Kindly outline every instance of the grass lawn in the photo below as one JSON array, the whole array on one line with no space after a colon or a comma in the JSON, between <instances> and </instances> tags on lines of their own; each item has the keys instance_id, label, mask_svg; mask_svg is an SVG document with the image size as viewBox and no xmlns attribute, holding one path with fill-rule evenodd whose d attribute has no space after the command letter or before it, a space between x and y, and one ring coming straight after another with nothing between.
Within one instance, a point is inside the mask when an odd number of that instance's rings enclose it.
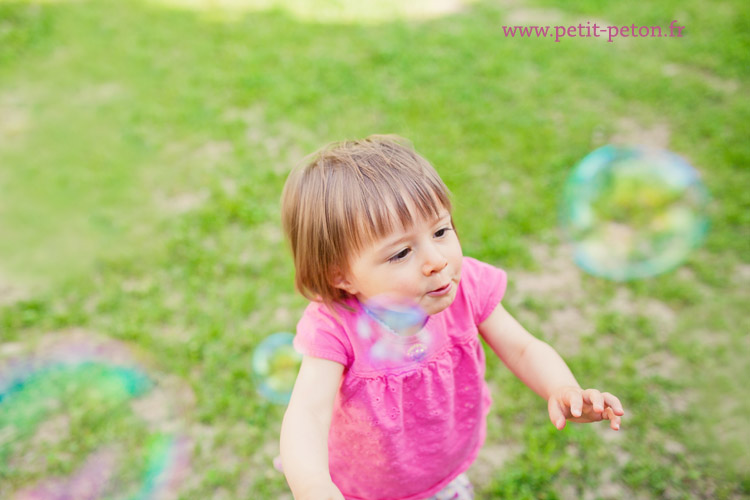
<instances>
[{"instance_id":1,"label":"grass lawn","mask_svg":"<svg viewBox=\"0 0 750 500\"><path fill-rule=\"evenodd\" d=\"M510 283L504 304L528 329L557 348L582 383L618 394L627 409L620 433L602 425L570 425L560 433L548 422L546 405L493 357L487 367L494 400L485 448L469 473L481 498L743 498L750 494L748 416L750 263L750 11L743 1L666 0L657 4L569 0L442 2L441 12L399 8L397 1L359 15L352 2L296 1L0 1L0 368L57 343L110 339L157 383L143 404L131 376L90 365L68 384L55 403L26 401L35 413L20 413L18 399L0 399L0 497L6 498L45 479L71 477L105 446L115 459L121 493L137 494L159 428L176 428L189 439L190 473L179 481L179 499L291 499L283 476L272 468L283 410L256 395L250 362L254 346L273 332L293 331L306 302L293 291L293 266L280 230L279 195L289 169L303 156L330 141L381 133L403 134L434 164L452 192L464 253L507 269ZM594 148L610 142L646 144L674 150L697 168L712 196L708 240L677 270L649 279L619 284L588 276L574 266L557 225L557 207L570 167ZM602 24L668 27L672 20L686 27L681 38L566 39L505 37L501 26ZM88 391L82 380L106 381L106 391ZM168 418L157 407L169 400Z\"/></svg>"}]
</instances>

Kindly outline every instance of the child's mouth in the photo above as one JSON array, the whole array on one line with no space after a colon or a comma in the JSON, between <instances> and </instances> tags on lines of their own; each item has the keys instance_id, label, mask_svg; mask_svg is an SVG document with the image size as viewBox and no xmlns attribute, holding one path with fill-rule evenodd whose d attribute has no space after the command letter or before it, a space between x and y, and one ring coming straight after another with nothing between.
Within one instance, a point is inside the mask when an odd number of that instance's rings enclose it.
<instances>
[{"instance_id":1,"label":"child's mouth","mask_svg":"<svg viewBox=\"0 0 750 500\"><path fill-rule=\"evenodd\" d=\"M428 295L433 296L441 296L447 294L452 288L452 282L449 282L449 283L441 287L436 289L429 292L428 291Z\"/></svg>"}]
</instances>

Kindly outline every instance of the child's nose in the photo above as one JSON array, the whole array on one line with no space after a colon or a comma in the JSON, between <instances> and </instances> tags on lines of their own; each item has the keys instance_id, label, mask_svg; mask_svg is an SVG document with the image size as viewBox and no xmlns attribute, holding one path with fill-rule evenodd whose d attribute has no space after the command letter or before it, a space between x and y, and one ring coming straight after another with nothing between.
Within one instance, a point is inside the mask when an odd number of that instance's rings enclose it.
<instances>
[{"instance_id":1,"label":"child's nose","mask_svg":"<svg viewBox=\"0 0 750 500\"><path fill-rule=\"evenodd\" d=\"M444 255L438 250L433 248L428 253L426 257L425 261L423 265L423 274L426 276L430 276L432 274L437 273L443 270L447 266L448 262Z\"/></svg>"}]
</instances>

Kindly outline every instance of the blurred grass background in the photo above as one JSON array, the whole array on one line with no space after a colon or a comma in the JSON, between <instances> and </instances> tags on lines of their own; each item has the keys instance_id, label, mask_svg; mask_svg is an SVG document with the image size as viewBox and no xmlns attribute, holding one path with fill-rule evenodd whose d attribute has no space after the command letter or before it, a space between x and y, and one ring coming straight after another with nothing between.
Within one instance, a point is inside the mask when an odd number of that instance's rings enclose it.
<instances>
[{"instance_id":1,"label":"blurred grass background","mask_svg":"<svg viewBox=\"0 0 750 500\"><path fill-rule=\"evenodd\" d=\"M508 308L534 333L556 346L584 385L604 388L620 396L628 413L617 435L596 426L571 426L559 433L548 422L545 405L495 360L487 367L494 398L487 447L471 472L480 498L740 498L750 494L746 385L750 327L746 312L750 274L750 99L750 11L743 1L668 0L657 4L583 0L416 2L407 7L391 1L365 10L348 1L14 1L0 0L0 357L73 329L115 339L152 357L159 372L180 379L193 396L181 419L194 441L193 473L180 488L180 498L289 498L284 478L271 468L283 411L256 396L249 363L253 347L274 331L292 331L305 303L293 290L293 267L280 230L278 199L291 165L329 141L393 132L407 137L436 167L452 191L464 252L509 270ZM557 228L557 206L569 168L591 150L613 140L660 145L684 156L699 170L713 198L709 239L677 272L620 285L583 275L571 264ZM83 398L70 419L72 431L53 446L34 447L33 467L22 460L0 462L1 497L45 478L70 474L100 443L118 439L111 423L83 418L97 404ZM555 39L505 38L502 25L575 25L585 23L668 26L673 19L686 27L681 38Z\"/></svg>"}]
</instances>

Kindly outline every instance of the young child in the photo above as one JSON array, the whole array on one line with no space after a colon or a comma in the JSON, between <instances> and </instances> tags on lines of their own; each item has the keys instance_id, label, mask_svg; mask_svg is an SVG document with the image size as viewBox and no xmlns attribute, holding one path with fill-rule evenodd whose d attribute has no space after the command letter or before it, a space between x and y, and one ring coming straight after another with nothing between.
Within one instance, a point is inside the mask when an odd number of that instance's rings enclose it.
<instances>
[{"instance_id":1,"label":"young child","mask_svg":"<svg viewBox=\"0 0 750 500\"><path fill-rule=\"evenodd\" d=\"M372 136L365 139L330 145L289 175L282 197L283 225L294 255L297 289L311 301L298 325L294 344L304 357L281 429L281 455L284 472L296 500L374 500L473 499L473 492L464 473L476 457L485 437L491 395L484 380L485 358L479 334L514 374L548 402L549 419L560 430L567 422L592 422L609 419L611 428L618 431L623 408L616 396L593 389L583 390L559 355L549 345L531 336L500 304L506 287L506 272L463 255L452 219L448 190L432 166L396 136Z\"/></svg>"}]
</instances>

